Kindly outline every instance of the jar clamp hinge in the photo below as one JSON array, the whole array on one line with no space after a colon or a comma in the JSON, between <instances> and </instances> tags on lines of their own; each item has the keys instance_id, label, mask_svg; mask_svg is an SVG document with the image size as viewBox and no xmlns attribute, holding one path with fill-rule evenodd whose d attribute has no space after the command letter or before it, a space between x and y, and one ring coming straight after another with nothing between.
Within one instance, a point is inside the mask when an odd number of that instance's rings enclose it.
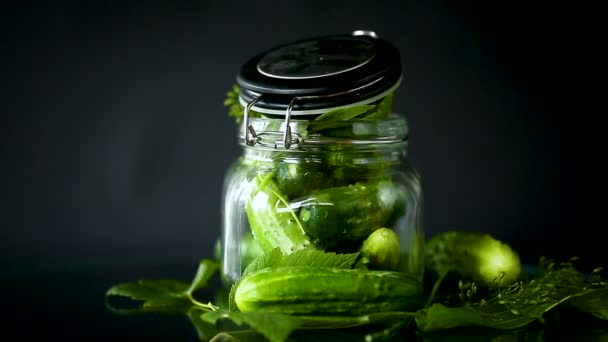
<instances>
[{"instance_id":1,"label":"jar clamp hinge","mask_svg":"<svg viewBox=\"0 0 608 342\"><path fill-rule=\"evenodd\" d=\"M290 149L290 147L295 145L298 149L303 143L303 139L299 134L291 132L290 119L292 110L298 97L294 97L288 106L285 117L285 132L267 131L257 133L253 127L249 122L249 114L251 107L261 100L262 100L262 96L258 96L252 101L247 104L244 109L244 122L243 131L244 141L247 146L253 146L257 144L262 144L261 140L263 135L282 135L282 140L276 140L273 147L277 149L282 146L286 149Z\"/></svg>"}]
</instances>

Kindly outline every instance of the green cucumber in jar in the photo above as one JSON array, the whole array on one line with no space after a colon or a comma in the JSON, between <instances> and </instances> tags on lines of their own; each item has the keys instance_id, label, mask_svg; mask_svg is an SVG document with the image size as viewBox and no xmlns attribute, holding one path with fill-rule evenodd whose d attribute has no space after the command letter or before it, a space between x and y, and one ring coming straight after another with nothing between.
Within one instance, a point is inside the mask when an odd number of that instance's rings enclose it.
<instances>
[{"instance_id":1,"label":"green cucumber in jar","mask_svg":"<svg viewBox=\"0 0 608 342\"><path fill-rule=\"evenodd\" d=\"M317 162L294 163L290 163L282 161L275 164L276 173L275 177L277 185L283 195L288 199L300 197L312 191L329 186L329 180L323 170L323 165Z\"/></svg>"},{"instance_id":2,"label":"green cucumber in jar","mask_svg":"<svg viewBox=\"0 0 608 342\"><path fill-rule=\"evenodd\" d=\"M374 231L384 226L391 218L393 214L400 206L399 192L391 181L377 181L376 182L358 183L342 187L328 188L315 192L293 204L300 208L299 219L304 230L323 246L332 247L343 241L352 242L362 241Z\"/></svg>"},{"instance_id":3,"label":"green cucumber in jar","mask_svg":"<svg viewBox=\"0 0 608 342\"><path fill-rule=\"evenodd\" d=\"M310 237L303 229L300 221L295 211L289 205L284 196L280 193L278 188L272 178L274 174L270 173L256 176L252 183L253 187L251 195L246 204L246 211L250 228L253 235L262 250L266 252L278 247L285 254L290 254L298 250L306 248L316 248L312 242Z\"/></svg>"},{"instance_id":4,"label":"green cucumber in jar","mask_svg":"<svg viewBox=\"0 0 608 342\"><path fill-rule=\"evenodd\" d=\"M311 314L342 315L362 315L377 312L402 311L414 311L423 305L423 288L419 281L400 272L351 269L325 268L299 266L291 267L268 268L245 276L239 282L235 292L235 302L240 311L262 311L304 315Z\"/></svg>"}]
</instances>

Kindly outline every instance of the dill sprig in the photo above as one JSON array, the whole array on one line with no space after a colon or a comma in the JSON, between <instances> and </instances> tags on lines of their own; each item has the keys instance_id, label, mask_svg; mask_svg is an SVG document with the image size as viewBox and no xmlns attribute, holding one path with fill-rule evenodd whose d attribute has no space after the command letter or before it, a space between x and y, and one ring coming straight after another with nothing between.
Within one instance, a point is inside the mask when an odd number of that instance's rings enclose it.
<instances>
[{"instance_id":1,"label":"dill sprig","mask_svg":"<svg viewBox=\"0 0 608 342\"><path fill-rule=\"evenodd\" d=\"M239 98L240 92L240 88L236 83L229 92L226 93L226 98L224 101L224 105L228 107L229 109L228 115L235 118L235 123L240 124L243 119L244 115L244 106L240 103ZM256 112L250 110L250 117L261 117L261 113Z\"/></svg>"}]
</instances>

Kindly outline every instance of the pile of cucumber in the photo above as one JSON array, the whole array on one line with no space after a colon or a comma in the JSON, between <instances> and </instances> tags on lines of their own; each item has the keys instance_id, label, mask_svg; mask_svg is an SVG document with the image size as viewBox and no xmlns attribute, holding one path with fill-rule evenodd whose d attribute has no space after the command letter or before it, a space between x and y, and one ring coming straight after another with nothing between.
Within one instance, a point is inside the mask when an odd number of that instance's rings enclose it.
<instances>
[{"instance_id":1,"label":"pile of cucumber","mask_svg":"<svg viewBox=\"0 0 608 342\"><path fill-rule=\"evenodd\" d=\"M240 311L266 311L300 315L362 315L376 312L399 311L414 311L424 306L422 279L411 276L425 267L440 277L454 270L482 285L493 286L498 278L506 285L517 279L521 271L520 259L509 247L485 234L453 233L443 234L430 241L425 256L426 266L422 259L425 242L422 236L399 236L395 228L400 226L408 208L408 188L402 182L394 180L393 166L383 161L381 156L368 163L357 162L361 155L346 148L335 146L321 151L312 158L295 158L275 152L270 153L271 158L254 159L242 157L235 170L244 174L240 179L247 180L249 189L244 204L250 230L241 238L240 255L243 268L278 249L284 255L306 250L338 254L357 253L358 261L349 268L299 265L288 267L269 267L245 273L233 289L233 298ZM384 120L391 112L392 94L375 104L325 114L310 123L308 129L327 136L342 136L350 134L348 120L363 119ZM414 243L403 249L403 237ZM403 250L409 250L413 255L404 255Z\"/></svg>"}]
</instances>

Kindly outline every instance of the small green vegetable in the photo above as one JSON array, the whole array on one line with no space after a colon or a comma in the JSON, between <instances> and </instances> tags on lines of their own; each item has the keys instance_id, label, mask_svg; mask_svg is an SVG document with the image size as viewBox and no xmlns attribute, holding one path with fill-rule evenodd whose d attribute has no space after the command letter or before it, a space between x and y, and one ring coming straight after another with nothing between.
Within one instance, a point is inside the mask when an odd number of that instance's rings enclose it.
<instances>
[{"instance_id":1,"label":"small green vegetable","mask_svg":"<svg viewBox=\"0 0 608 342\"><path fill-rule=\"evenodd\" d=\"M328 183L332 180L323 172L323 164L314 162L300 163L295 163L279 162L274 165L276 169L276 179L277 185L284 195L289 199L291 199L303 196L312 191L324 188L331 185Z\"/></svg>"},{"instance_id":2,"label":"small green vegetable","mask_svg":"<svg viewBox=\"0 0 608 342\"><path fill-rule=\"evenodd\" d=\"M278 247L283 253L288 254L304 248L315 248L310 238L302 228L300 221L296 214L291 208L271 178L272 174L263 175L256 176L253 184L254 188L250 198L247 202L246 207L246 211L253 236L263 250L268 251Z\"/></svg>"},{"instance_id":3,"label":"small green vegetable","mask_svg":"<svg viewBox=\"0 0 608 342\"><path fill-rule=\"evenodd\" d=\"M364 241L360 250L361 254L369 260L368 267L376 269L397 270L399 269L400 255L400 244L398 235L391 229L385 228L380 228L369 235L369 237Z\"/></svg>"},{"instance_id":4,"label":"small green vegetable","mask_svg":"<svg viewBox=\"0 0 608 342\"><path fill-rule=\"evenodd\" d=\"M474 281L483 286L490 287L501 287L509 285L519 278L522 269L521 262L518 254L506 244L485 233L454 231L448 231L436 235L427 242L425 261L428 268L440 276L452 271L456 271L464 277Z\"/></svg>"},{"instance_id":5,"label":"small green vegetable","mask_svg":"<svg viewBox=\"0 0 608 342\"><path fill-rule=\"evenodd\" d=\"M385 181L380 182L358 183L342 187L329 188L312 193L307 197L299 201L300 211L299 216L303 229L323 246L332 247L343 241L351 242L363 240L375 230L385 225L392 214L398 201L398 194L394 193L392 183Z\"/></svg>"},{"instance_id":6,"label":"small green vegetable","mask_svg":"<svg viewBox=\"0 0 608 342\"><path fill-rule=\"evenodd\" d=\"M295 314L323 314L358 315L376 312L403 311L418 309L422 303L422 286L420 282L399 272L383 271L369 271L354 269L343 269L303 266L305 267L288 267L270 268L258 271L243 277L237 286L234 299L238 308L242 311L262 311Z\"/></svg>"}]
</instances>

